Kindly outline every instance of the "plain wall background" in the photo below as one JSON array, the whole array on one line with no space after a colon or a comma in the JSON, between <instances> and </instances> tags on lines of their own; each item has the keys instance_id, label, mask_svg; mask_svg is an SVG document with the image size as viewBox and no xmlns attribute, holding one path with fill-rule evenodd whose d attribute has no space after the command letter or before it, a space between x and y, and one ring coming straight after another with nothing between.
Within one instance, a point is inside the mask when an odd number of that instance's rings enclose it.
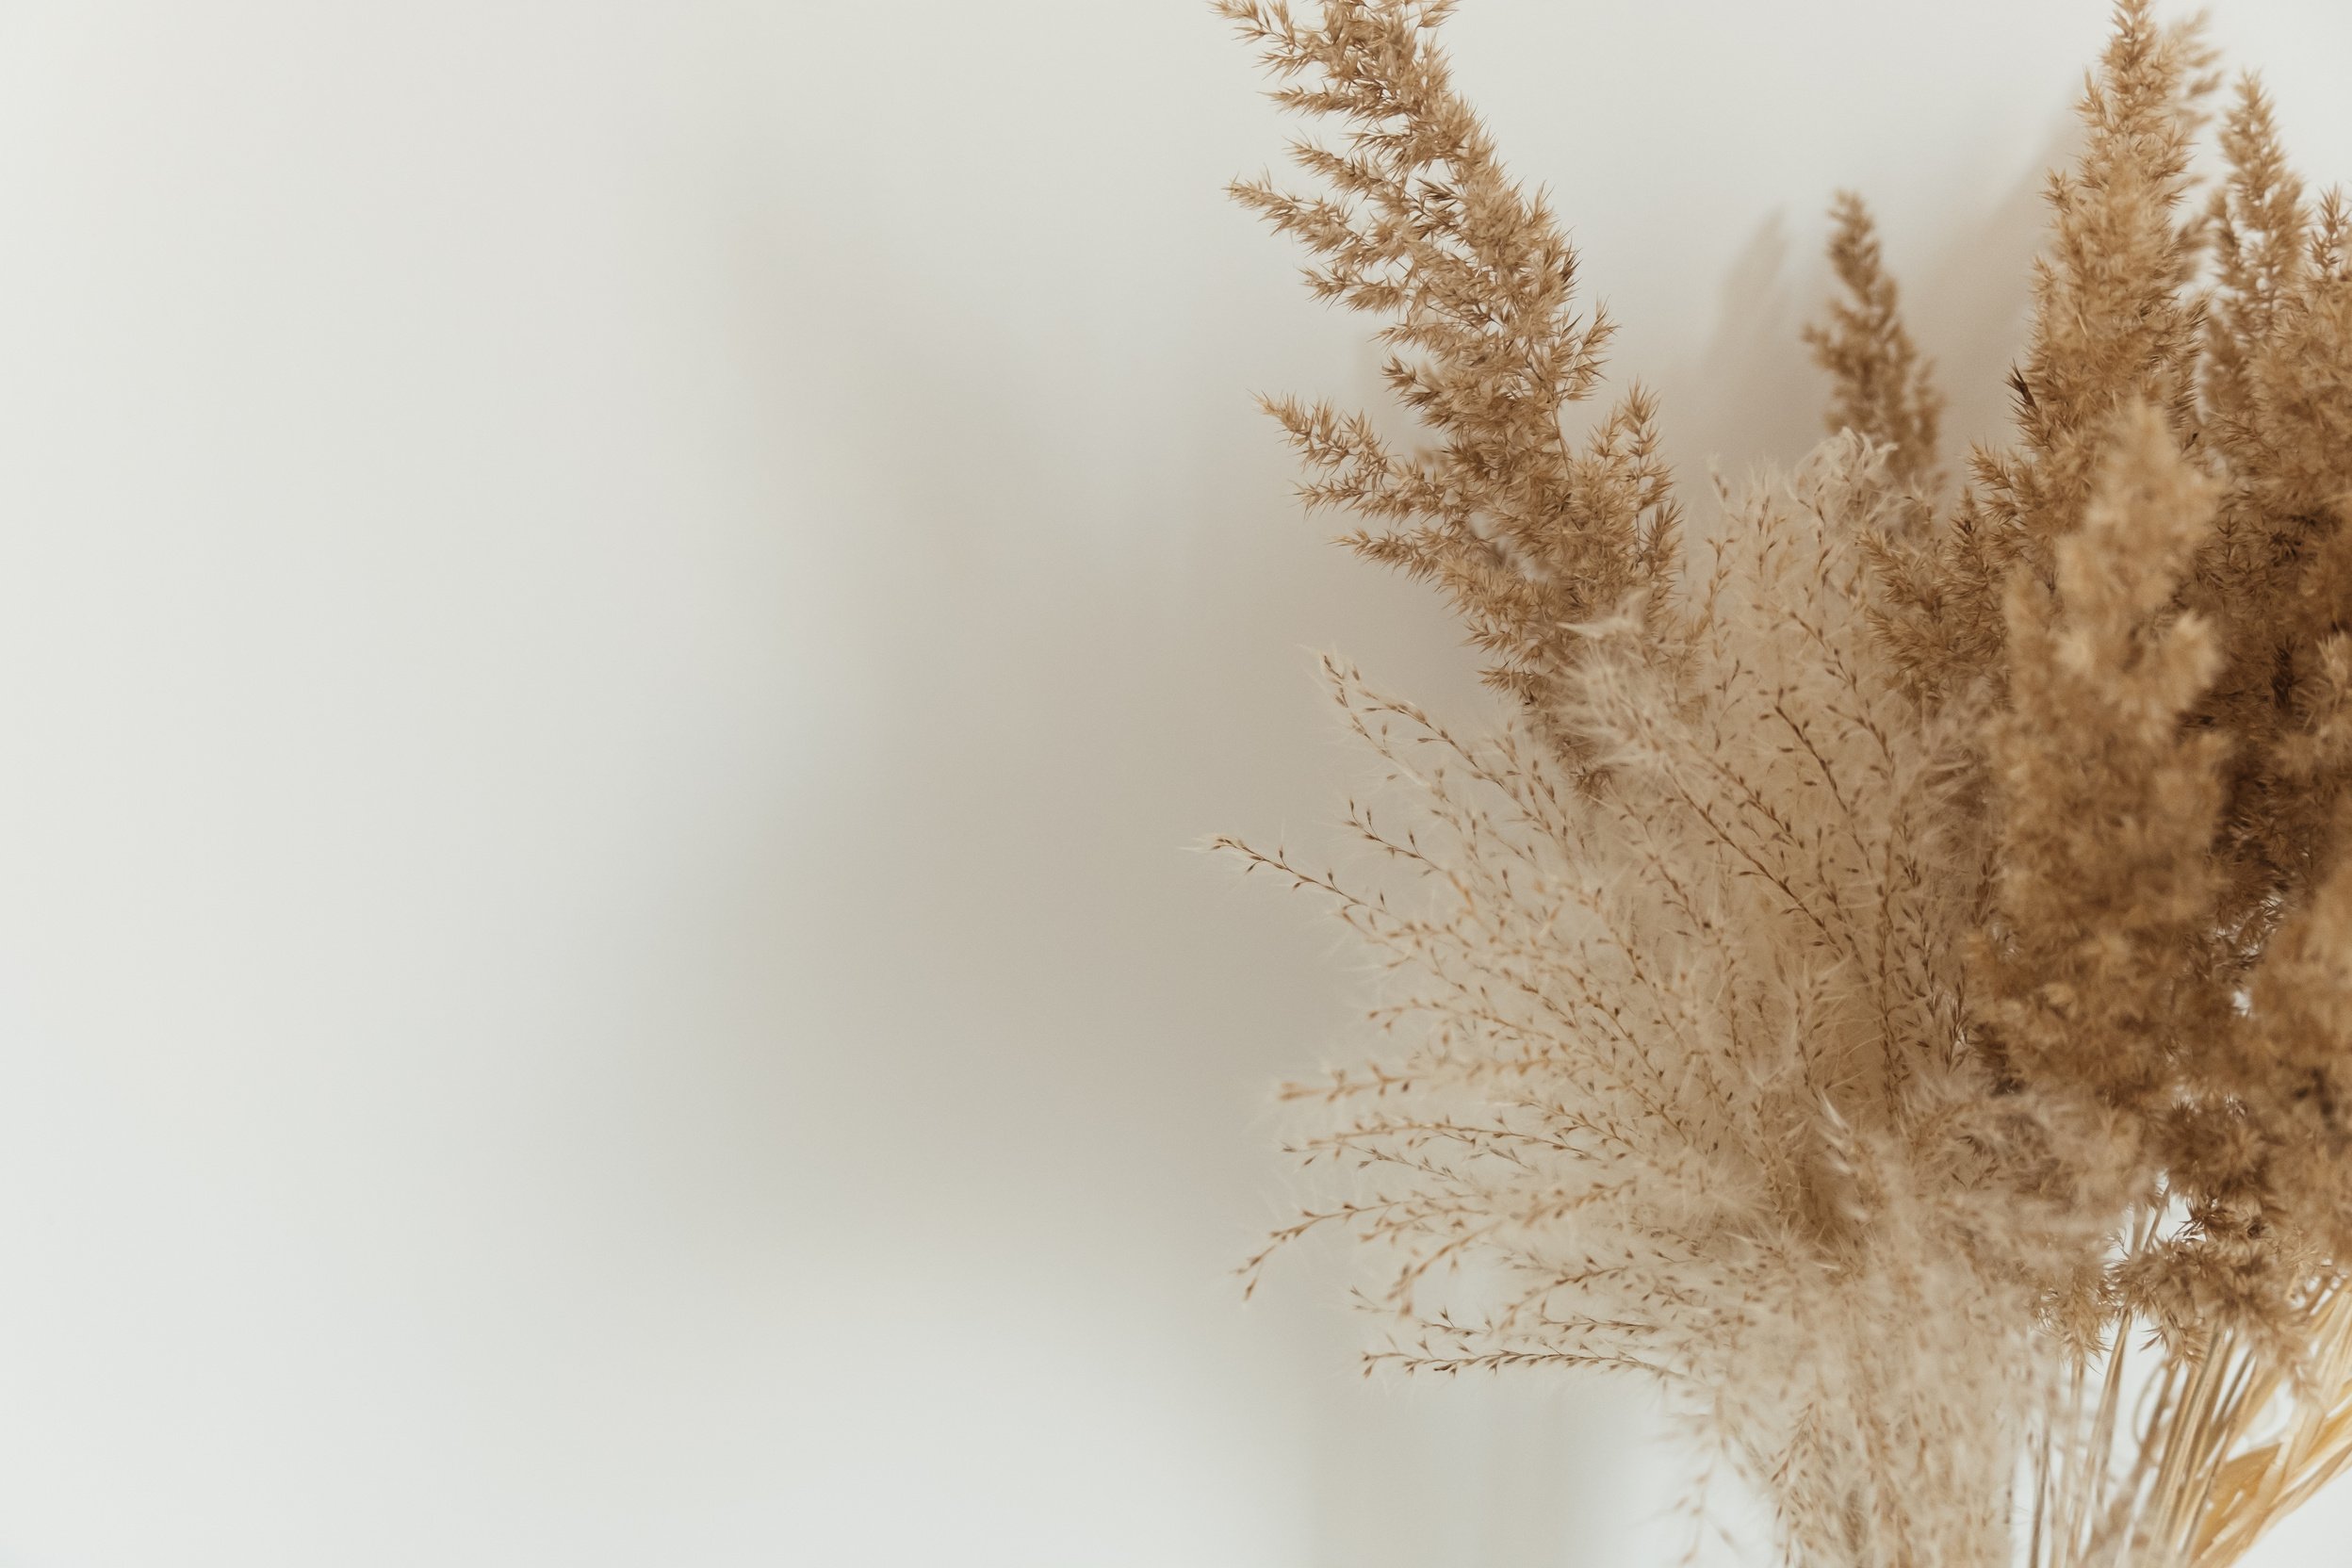
<instances>
[{"instance_id":1,"label":"plain wall background","mask_svg":"<svg viewBox=\"0 0 2352 1568\"><path fill-rule=\"evenodd\" d=\"M1310 838L1355 773L1311 681L1311 649L1341 647L1383 682L1472 714L1485 702L1439 606L1321 544L1251 389L1376 398L1365 324L1309 302L1289 251L1220 194L1282 148L1250 56L1191 0L341 0L0 3L0 1565L1155 1565L1472 1568L1671 1561L1676 1480L1635 1391L1591 1383L1391 1388L1356 1380L1343 1254L1302 1252L1245 1310L1230 1272L1285 1199L1266 1086L1348 1048L1348 959L1313 913L1191 852L1211 831ZM1696 519L1712 453L1729 477L1809 445L1822 392L1794 336L1821 293L1822 209L1840 184L1868 191L1963 434L1996 433L2039 214L2034 191L2106 21L2095 0L1468 1L1449 33L1461 77L1523 177L1549 186L1622 329L1614 364L1657 384ZM2352 11L2316 0L2218 0L2216 36L2263 70L2307 175L2352 175ZM2342 1500L2258 1560L2333 1561Z\"/></svg>"}]
</instances>

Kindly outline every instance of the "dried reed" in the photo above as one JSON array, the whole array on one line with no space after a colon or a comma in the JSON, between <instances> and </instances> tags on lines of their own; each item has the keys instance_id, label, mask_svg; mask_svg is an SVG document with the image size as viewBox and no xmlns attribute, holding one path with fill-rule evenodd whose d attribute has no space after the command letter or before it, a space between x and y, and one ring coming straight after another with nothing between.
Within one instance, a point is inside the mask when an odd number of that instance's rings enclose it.
<instances>
[{"instance_id":1,"label":"dried reed","mask_svg":"<svg viewBox=\"0 0 2352 1568\"><path fill-rule=\"evenodd\" d=\"M1284 1091L1307 1115L1296 1152L1346 1169L1347 1185L1272 1238L1348 1228L1388 1259L1372 1301L1398 1326L1366 1359L1419 1371L1594 1365L1646 1375L1769 1502L1789 1563L2221 1568L2352 1461L2352 858L2344 829L2352 765L2352 267L2341 198L2306 199L2251 77L2220 122L2224 178L2197 204L2188 169L2215 81L2198 35L2126 0L2081 104L2087 137L2075 168L2054 174L2010 445L1970 451L1959 495L1945 498L1936 443L1942 400L1903 325L1866 206L1841 196L1829 253L1845 295L1805 339L1835 383L1828 440L1792 475L1733 498L1701 562L1688 564L1652 397L1636 385L1572 437L1567 417L1600 390L1609 322L1576 309L1576 257L1544 203L1511 180L1435 41L1452 0L1331 0L1302 19L1278 0L1216 0L1277 77L1276 100L1340 133L1292 151L1319 191L1237 183L1234 195L1307 248L1312 290L1382 318L1386 381L1431 438L1408 451L1328 403L1267 402L1310 469L1304 499L1355 514L1354 549L1443 588L1514 707L1499 734L1462 738L1329 662L1342 717L1384 768L1348 820L1369 862L1346 875L1220 841L1327 901L1381 961L1380 1059Z\"/></svg>"}]
</instances>

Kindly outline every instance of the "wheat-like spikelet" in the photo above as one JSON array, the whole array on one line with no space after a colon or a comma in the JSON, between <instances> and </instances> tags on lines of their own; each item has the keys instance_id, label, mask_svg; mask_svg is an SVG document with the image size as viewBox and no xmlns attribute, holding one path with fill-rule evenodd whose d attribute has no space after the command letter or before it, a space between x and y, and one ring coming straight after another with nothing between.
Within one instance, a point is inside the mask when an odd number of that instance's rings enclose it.
<instances>
[{"instance_id":1,"label":"wheat-like spikelet","mask_svg":"<svg viewBox=\"0 0 2352 1568\"><path fill-rule=\"evenodd\" d=\"M1834 232L1828 253L1834 273L1850 298L1832 301L1828 323L1805 328L1802 335L1819 365L1832 376L1835 391L1825 420L1832 434L1849 430L1890 448L1886 473L1896 482L1931 494L1941 488L1944 477L1937 464L1938 436L1945 399L1934 384L1932 364L1919 355L1900 315L1898 286L1885 269L1874 220L1860 195L1843 190L1833 204Z\"/></svg>"},{"instance_id":2,"label":"wheat-like spikelet","mask_svg":"<svg viewBox=\"0 0 2352 1568\"><path fill-rule=\"evenodd\" d=\"M1267 1249L1321 1227L1353 1229L1388 1259L1371 1300L1396 1322L1369 1362L1426 1371L1582 1364L1648 1375L1770 1504L1791 1564L2220 1566L2352 1459L2352 858L2340 853L2352 760L2352 576L2341 506L2352 484L2352 222L2335 197L2307 203L2250 79L2221 123L2225 178L2195 204L2189 156L2213 81L2198 37L2126 0L2082 100L2085 150L2047 189L2052 216L2007 447L1975 449L1961 494L1942 499L1936 442L1942 400L1902 320L1866 206L1840 196L1830 257L1847 297L1806 339L1833 380L1832 437L1792 475L1729 496L1703 569L1686 569L1652 399L1635 389L1576 439L1562 417L1599 389L1607 322L1574 311L1575 256L1544 204L1510 180L1434 41L1449 0L1333 0L1304 20L1275 0L1216 0L1282 81L1277 99L1344 132L1341 148L1294 147L1321 195L1245 183L1235 193L1308 248L1314 290L1384 318L1388 381L1436 443L1407 453L1329 404L1268 401L1313 473L1305 498L1364 518L1355 547L1446 588L1517 709L1499 734L1464 738L1328 664L1345 722L1385 766L1348 821L1366 862L1343 873L1227 845L1327 899L1383 965L1380 1059L1285 1091L1307 1106L1297 1152L1348 1176Z\"/></svg>"}]
</instances>

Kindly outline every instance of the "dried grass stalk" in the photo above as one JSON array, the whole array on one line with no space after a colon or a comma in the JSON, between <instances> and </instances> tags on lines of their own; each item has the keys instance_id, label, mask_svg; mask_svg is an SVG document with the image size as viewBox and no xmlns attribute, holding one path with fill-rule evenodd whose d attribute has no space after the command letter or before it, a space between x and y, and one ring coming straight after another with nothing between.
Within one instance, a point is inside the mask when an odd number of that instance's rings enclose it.
<instances>
[{"instance_id":1,"label":"dried grass stalk","mask_svg":"<svg viewBox=\"0 0 2352 1568\"><path fill-rule=\"evenodd\" d=\"M1348 820L1364 862L1344 875L1226 841L1246 861L1322 896L1380 961L1380 1058L1283 1091L1302 1108L1297 1152L1345 1179L1269 1244L1344 1227L1387 1260L1369 1300L1394 1326L1366 1360L1415 1371L1592 1365L1644 1374L1772 1505L1785 1559L1807 1565L2226 1565L2352 1459L2352 858L2343 852L2351 736L2352 275L2342 201L2307 202L2250 78L2221 124L2225 178L2196 204L2189 158L2214 80L2198 37L2126 0L2082 100L2084 152L2047 188L2051 216L2008 447L1973 451L1960 494L1942 496L1938 391L1903 325L1866 206L1839 197L1830 259L1846 295L1806 339L1834 382L1830 438L1791 475L1728 497L1713 545L1688 567L1654 400L1635 387L1574 437L1564 419L1599 391L1608 322L1575 310L1576 256L1544 202L1511 181L1435 42L1448 0L1333 0L1304 19L1275 0L1217 0L1280 82L1276 99L1340 134L1292 149L1316 193L1240 183L1235 195L1307 247L1313 290L1381 318L1387 381L1432 439L1406 452L1330 404L1267 403L1310 467L1305 499L1357 514L1354 548L1444 588L1514 708L1498 734L1462 738L1329 662L1338 710L1383 768Z\"/></svg>"}]
</instances>

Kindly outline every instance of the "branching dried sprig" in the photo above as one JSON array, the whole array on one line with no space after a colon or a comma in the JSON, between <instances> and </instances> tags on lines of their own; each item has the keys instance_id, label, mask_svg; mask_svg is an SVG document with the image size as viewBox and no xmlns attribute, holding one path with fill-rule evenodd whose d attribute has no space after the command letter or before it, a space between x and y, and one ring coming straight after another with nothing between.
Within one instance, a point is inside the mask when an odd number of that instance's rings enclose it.
<instances>
[{"instance_id":1,"label":"branching dried sprig","mask_svg":"<svg viewBox=\"0 0 2352 1568\"><path fill-rule=\"evenodd\" d=\"M1348 824L1371 865L1343 874L1228 845L1327 900L1381 960L1383 1059L1286 1092L1314 1114L1295 1151L1353 1178L1273 1239L1349 1228L1391 1259L1372 1302L1397 1325L1367 1362L1426 1371L1588 1364L1650 1374L1772 1504L1788 1560L1811 1565L2032 1563L2220 1567L2352 1459L2352 858L2343 852L2352 766L2352 264L2342 201L2306 202L2259 86L2244 82L2218 136L2226 176L2196 205L2189 155L2215 79L2199 36L2126 0L2081 105L2088 135L2075 170L2054 176L2010 447L1976 449L1962 493L1939 501L1935 390L1858 197L1837 204L1831 263L1848 296L1806 339L1833 379L1832 438L1791 476L1730 498L1704 575L1687 575L1651 398L1628 392L1578 444L1562 419L1599 389L1607 322L1573 313L1576 258L1544 203L1508 179L1433 38L1448 0L1332 0L1305 21L1276 2L1216 0L1280 78L1279 102L1340 128L1342 147L1293 147L1322 195L1240 184L1235 194L1309 248L1314 291L1384 318L1388 382L1437 442L1409 454L1331 405L1267 400L1314 473L1304 496L1366 520L1350 544L1447 590L1517 712L1498 736L1463 740L1330 663L1344 718L1386 769Z\"/></svg>"},{"instance_id":2,"label":"branching dried sprig","mask_svg":"<svg viewBox=\"0 0 2352 1568\"><path fill-rule=\"evenodd\" d=\"M1831 434L1849 430L1889 448L1888 478L1930 495L1942 488L1943 475L1937 465L1937 444L1945 399L1934 384L1932 364L1919 354L1901 317L1897 284L1885 269L1875 223L1864 200L1856 192L1840 192L1831 209L1835 227L1827 253L1834 272L1850 298L1832 301L1827 323L1805 328L1803 336L1821 367L1832 375L1835 390L1826 417Z\"/></svg>"},{"instance_id":3,"label":"branching dried sprig","mask_svg":"<svg viewBox=\"0 0 2352 1568\"><path fill-rule=\"evenodd\" d=\"M2198 313L2182 293L2195 272L2196 232L2175 215L2188 193L2188 155L2211 60L2192 27L2159 27L2143 0L2118 5L2115 34L2078 106L2087 136L2076 171L2051 173L2044 192L2052 213L2049 249L2034 265L2034 313L2025 359L2008 378L2020 438L2012 449L1975 449L1968 464L1974 482L1935 545L1884 571L1894 652L1923 692L1943 694L2001 667L2004 584L2021 563L2049 579L2050 541L2080 522L2097 456L2116 413L2132 400L2155 401L2181 423L2189 418Z\"/></svg>"},{"instance_id":4,"label":"branching dried sprig","mask_svg":"<svg viewBox=\"0 0 2352 1568\"><path fill-rule=\"evenodd\" d=\"M1347 539L1362 554L1442 585L1490 658L1489 679L1545 712L1580 651L1574 627L1636 595L1657 597L1671 589L1680 513L1658 449L1655 399L1637 387L1621 400L1580 449L1561 431L1560 411L1592 396L1611 328L1602 312L1574 314L1576 256L1544 202L1506 177L1486 131L1456 90L1430 34L1452 2L1332 6L1315 23L1300 23L1280 0L1216 0L1284 85L1270 95L1289 109L1325 118L1347 131L1340 150L1298 140L1292 156L1327 188L1321 196L1287 195L1266 180L1235 183L1232 192L1315 256L1305 276L1314 294L1390 318L1378 338L1394 350L1382 368L1390 386L1443 443L1429 452L1397 452L1364 416L1281 397L1265 400L1315 476L1300 492L1310 506L1341 505L1374 526Z\"/></svg>"}]
</instances>

